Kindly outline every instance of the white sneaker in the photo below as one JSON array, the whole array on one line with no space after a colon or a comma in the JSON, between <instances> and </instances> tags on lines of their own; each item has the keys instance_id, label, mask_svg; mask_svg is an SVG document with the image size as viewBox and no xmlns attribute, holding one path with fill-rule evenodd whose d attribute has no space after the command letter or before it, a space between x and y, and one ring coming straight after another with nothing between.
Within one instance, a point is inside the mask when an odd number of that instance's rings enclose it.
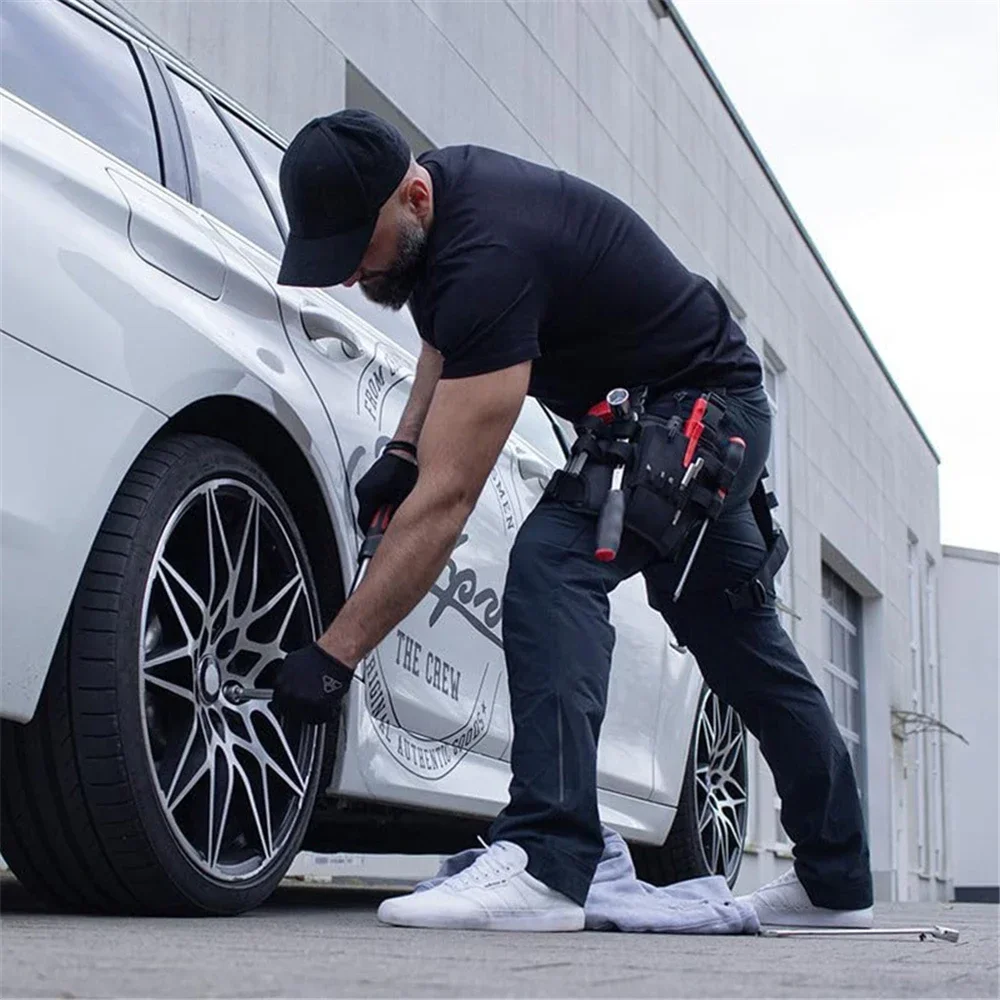
<instances>
[{"instance_id":1,"label":"white sneaker","mask_svg":"<svg viewBox=\"0 0 1000 1000\"><path fill-rule=\"evenodd\" d=\"M837 928L868 929L873 923L873 907L854 910L840 910L818 907L811 902L793 867L775 880L763 886L748 896L739 897L740 901L747 902L752 905L762 925L794 927Z\"/></svg>"},{"instance_id":2,"label":"white sneaker","mask_svg":"<svg viewBox=\"0 0 1000 1000\"><path fill-rule=\"evenodd\" d=\"M514 931L578 931L584 928L584 909L565 896L551 889L526 871L528 857L523 848L509 841L499 841L493 844L466 869L428 890L385 900L378 909L378 920L399 926Z\"/></svg>"}]
</instances>

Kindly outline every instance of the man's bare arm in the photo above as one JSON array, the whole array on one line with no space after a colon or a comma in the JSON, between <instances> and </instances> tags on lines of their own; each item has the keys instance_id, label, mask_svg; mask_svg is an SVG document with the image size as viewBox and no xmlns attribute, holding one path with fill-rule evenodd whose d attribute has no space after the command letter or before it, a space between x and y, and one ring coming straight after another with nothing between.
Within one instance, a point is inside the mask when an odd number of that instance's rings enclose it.
<instances>
[{"instance_id":1,"label":"man's bare arm","mask_svg":"<svg viewBox=\"0 0 1000 1000\"><path fill-rule=\"evenodd\" d=\"M494 373L439 382L419 435L419 475L416 486L395 514L360 586L319 641L319 646L352 668L406 616L428 591L443 568L520 411L527 389L531 365L528 361Z\"/></svg>"},{"instance_id":2,"label":"man's bare arm","mask_svg":"<svg viewBox=\"0 0 1000 1000\"><path fill-rule=\"evenodd\" d=\"M442 354L422 340L421 352L417 364L411 391L398 425L394 438L417 445L442 369L443 361Z\"/></svg>"}]
</instances>

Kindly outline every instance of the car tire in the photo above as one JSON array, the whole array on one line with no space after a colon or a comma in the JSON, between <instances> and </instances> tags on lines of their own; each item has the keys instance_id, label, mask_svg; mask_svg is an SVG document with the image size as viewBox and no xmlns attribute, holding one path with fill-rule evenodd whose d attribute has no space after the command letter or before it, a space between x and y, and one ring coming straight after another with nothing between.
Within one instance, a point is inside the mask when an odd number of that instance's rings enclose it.
<instances>
[{"instance_id":1,"label":"car tire","mask_svg":"<svg viewBox=\"0 0 1000 1000\"><path fill-rule=\"evenodd\" d=\"M154 915L230 915L256 907L272 893L294 859L330 762L323 727L298 725L275 714L265 700L235 700L242 687L269 687L282 654L311 641L317 632L319 603L307 552L288 505L258 462L226 441L195 434L171 434L152 441L132 466L115 496L88 557L36 713L29 723L2 722L3 781L0 791L0 851L24 885L58 909Z\"/></svg>"},{"instance_id":2,"label":"car tire","mask_svg":"<svg viewBox=\"0 0 1000 1000\"><path fill-rule=\"evenodd\" d=\"M666 885L687 879L711 875L723 875L731 887L735 884L742 860L748 811L747 744L745 728L737 713L705 687L700 698L676 814L666 841L660 846L634 845L631 849L638 877L655 885Z\"/></svg>"}]
</instances>

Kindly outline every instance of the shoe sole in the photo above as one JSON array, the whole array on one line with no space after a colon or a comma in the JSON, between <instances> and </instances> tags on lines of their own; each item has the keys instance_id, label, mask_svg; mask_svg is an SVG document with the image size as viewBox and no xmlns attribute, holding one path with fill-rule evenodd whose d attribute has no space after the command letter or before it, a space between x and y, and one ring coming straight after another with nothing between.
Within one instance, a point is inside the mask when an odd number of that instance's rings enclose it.
<instances>
[{"instance_id":1,"label":"shoe sole","mask_svg":"<svg viewBox=\"0 0 1000 1000\"><path fill-rule=\"evenodd\" d=\"M522 915L508 915L501 917L491 917L485 914L479 919L455 917L444 914L431 914L420 916L378 914L378 921L389 925L415 928L485 930L519 932L572 932L584 930L585 916L582 910L577 913L529 913Z\"/></svg>"}]
</instances>

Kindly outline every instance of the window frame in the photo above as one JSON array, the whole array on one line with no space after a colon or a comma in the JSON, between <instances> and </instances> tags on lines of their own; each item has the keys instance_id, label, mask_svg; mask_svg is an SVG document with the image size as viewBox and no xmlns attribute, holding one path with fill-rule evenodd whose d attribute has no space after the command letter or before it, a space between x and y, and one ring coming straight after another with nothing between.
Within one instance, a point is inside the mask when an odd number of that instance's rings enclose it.
<instances>
[{"instance_id":1,"label":"window frame","mask_svg":"<svg viewBox=\"0 0 1000 1000\"><path fill-rule=\"evenodd\" d=\"M215 93L193 74L176 66L165 62L162 75L170 97L181 138L189 185L189 202L265 253L271 254L270 248L263 246L235 226L218 216L204 205L194 141L180 95L174 85L173 76L179 77L203 97L224 133L234 145L236 155L248 169L253 183L262 197L268 215L275 229L281 247L285 246L287 237L257 168L247 153L245 146L234 136L233 131L220 112L220 106L230 110L227 102L219 102ZM233 111L240 118L245 120L245 116Z\"/></svg>"}]
</instances>

